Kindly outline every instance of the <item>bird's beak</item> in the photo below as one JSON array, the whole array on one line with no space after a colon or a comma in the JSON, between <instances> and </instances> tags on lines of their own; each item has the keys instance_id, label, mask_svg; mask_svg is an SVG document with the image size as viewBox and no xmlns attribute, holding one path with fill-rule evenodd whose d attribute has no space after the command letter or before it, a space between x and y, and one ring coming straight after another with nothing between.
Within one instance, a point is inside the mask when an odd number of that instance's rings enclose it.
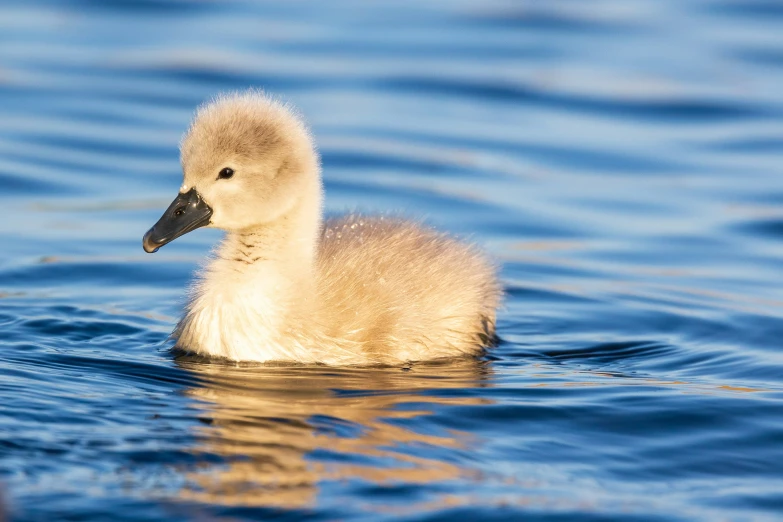
<instances>
[{"instance_id":1,"label":"bird's beak","mask_svg":"<svg viewBox=\"0 0 783 522\"><path fill-rule=\"evenodd\" d=\"M147 231L143 238L143 248L148 253L154 253L162 246L187 233L198 228L209 224L213 211L193 187L188 192L179 194L166 210L163 215L153 227Z\"/></svg>"}]
</instances>

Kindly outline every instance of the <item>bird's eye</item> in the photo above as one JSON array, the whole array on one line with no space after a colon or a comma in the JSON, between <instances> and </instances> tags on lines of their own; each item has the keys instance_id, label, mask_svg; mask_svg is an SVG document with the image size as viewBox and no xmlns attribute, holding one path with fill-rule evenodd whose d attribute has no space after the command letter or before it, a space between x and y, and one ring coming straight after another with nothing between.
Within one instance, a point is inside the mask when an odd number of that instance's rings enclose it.
<instances>
[{"instance_id":1,"label":"bird's eye","mask_svg":"<svg viewBox=\"0 0 783 522\"><path fill-rule=\"evenodd\" d=\"M218 179L230 179L234 174L234 170L230 168L226 167L221 170L218 175Z\"/></svg>"}]
</instances>

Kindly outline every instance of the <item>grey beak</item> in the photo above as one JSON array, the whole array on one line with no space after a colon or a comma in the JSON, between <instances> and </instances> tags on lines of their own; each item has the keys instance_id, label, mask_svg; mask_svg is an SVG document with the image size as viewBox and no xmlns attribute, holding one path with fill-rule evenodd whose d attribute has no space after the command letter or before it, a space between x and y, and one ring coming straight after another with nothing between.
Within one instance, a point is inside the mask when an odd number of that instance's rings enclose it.
<instances>
[{"instance_id":1,"label":"grey beak","mask_svg":"<svg viewBox=\"0 0 783 522\"><path fill-rule=\"evenodd\" d=\"M148 253L154 253L162 246L191 231L209 224L213 211L205 202L194 187L186 193L180 193L167 209L155 225L147 231L143 238L143 248Z\"/></svg>"}]
</instances>

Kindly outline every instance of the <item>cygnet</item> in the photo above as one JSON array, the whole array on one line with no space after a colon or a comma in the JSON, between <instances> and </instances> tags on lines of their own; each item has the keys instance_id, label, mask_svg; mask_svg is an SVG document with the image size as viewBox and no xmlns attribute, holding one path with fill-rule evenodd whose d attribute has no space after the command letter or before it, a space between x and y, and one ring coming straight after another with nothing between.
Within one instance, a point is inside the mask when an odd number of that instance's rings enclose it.
<instances>
[{"instance_id":1,"label":"cygnet","mask_svg":"<svg viewBox=\"0 0 783 522\"><path fill-rule=\"evenodd\" d=\"M409 362L477 355L495 342L496 310L503 295L494 264L474 246L420 224L388 216L348 215L324 221L322 215L323 190L319 157L308 129L294 109L257 90L220 96L199 108L181 143L181 162L184 179L178 195L157 223L143 237L143 248L151 253L180 236L201 227L221 228L226 234L194 281L184 314L172 334L178 349L206 356L241 361L344 365L403 365Z\"/></svg>"}]
</instances>

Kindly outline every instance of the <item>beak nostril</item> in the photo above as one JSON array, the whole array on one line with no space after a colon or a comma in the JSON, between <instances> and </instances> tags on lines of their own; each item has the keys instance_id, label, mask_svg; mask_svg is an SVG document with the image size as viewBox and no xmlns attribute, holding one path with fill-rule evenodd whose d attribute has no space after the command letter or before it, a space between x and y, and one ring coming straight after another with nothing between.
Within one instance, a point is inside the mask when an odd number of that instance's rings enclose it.
<instances>
[{"instance_id":1,"label":"beak nostril","mask_svg":"<svg viewBox=\"0 0 783 522\"><path fill-rule=\"evenodd\" d=\"M181 236L198 228L209 225L212 210L199 196L195 189L191 189L188 193L178 195L165 211L161 217L145 235L143 241L144 251L151 252Z\"/></svg>"}]
</instances>

